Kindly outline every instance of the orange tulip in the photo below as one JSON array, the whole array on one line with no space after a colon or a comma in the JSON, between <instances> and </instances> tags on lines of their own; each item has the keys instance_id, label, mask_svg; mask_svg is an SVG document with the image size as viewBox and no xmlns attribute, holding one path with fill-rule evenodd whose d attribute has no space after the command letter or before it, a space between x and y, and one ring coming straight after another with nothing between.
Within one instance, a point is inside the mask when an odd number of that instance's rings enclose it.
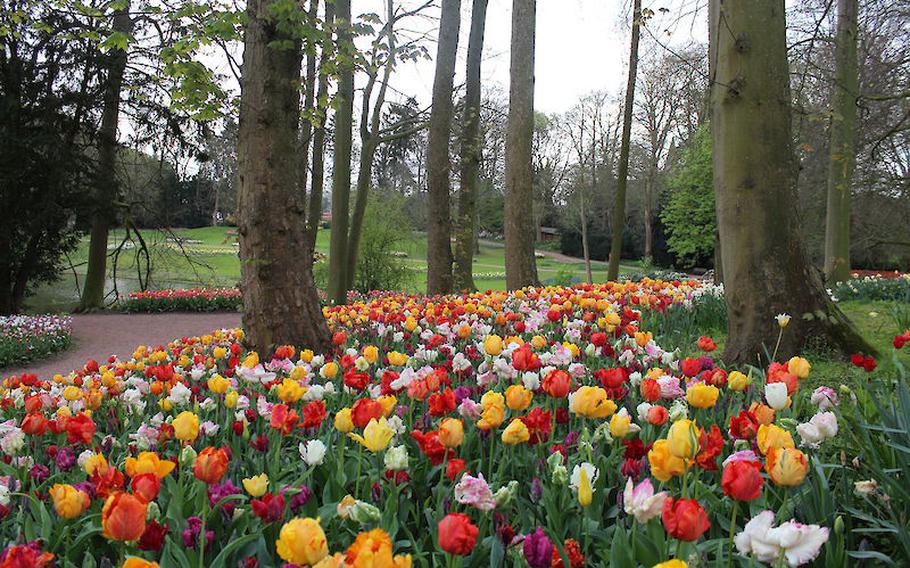
<instances>
[{"instance_id":1,"label":"orange tulip","mask_svg":"<svg viewBox=\"0 0 910 568\"><path fill-rule=\"evenodd\" d=\"M193 470L194 476L198 479L208 484L218 483L225 474L227 469L229 459L226 451L222 448L207 447L200 452L196 458Z\"/></svg>"},{"instance_id":2,"label":"orange tulip","mask_svg":"<svg viewBox=\"0 0 910 568\"><path fill-rule=\"evenodd\" d=\"M102 526L104 536L110 540L127 541L133 541L139 539L146 527L147 504L140 498L128 493L118 492L108 497L102 509Z\"/></svg>"}]
</instances>

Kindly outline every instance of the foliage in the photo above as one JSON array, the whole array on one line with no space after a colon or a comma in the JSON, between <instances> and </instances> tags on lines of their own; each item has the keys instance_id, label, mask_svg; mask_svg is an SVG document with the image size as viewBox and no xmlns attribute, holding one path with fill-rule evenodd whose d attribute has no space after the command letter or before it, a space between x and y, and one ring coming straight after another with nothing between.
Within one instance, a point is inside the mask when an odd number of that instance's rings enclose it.
<instances>
[{"instance_id":1,"label":"foliage","mask_svg":"<svg viewBox=\"0 0 910 568\"><path fill-rule=\"evenodd\" d=\"M550 278L546 279L545 283L548 285L561 286L569 286L578 281L574 274L574 270L564 268L560 268L555 275Z\"/></svg>"},{"instance_id":2,"label":"foliage","mask_svg":"<svg viewBox=\"0 0 910 568\"><path fill-rule=\"evenodd\" d=\"M410 277L405 260L400 257L399 250L402 244L409 240L411 233L410 223L401 206L402 198L393 192L385 192L374 195L368 206L365 214L353 288L360 292L368 292L372 290L398 290L404 288Z\"/></svg>"},{"instance_id":3,"label":"foliage","mask_svg":"<svg viewBox=\"0 0 910 568\"><path fill-rule=\"evenodd\" d=\"M905 275L894 278L886 278L873 275L852 279L846 282L840 282L833 285L830 290L832 295L839 301L846 300L868 300L903 301L910 301L910 275Z\"/></svg>"},{"instance_id":4,"label":"foliage","mask_svg":"<svg viewBox=\"0 0 910 568\"><path fill-rule=\"evenodd\" d=\"M58 266L65 255L75 249L81 231L75 220L85 204L87 163L82 152L82 130L85 113L96 93L84 85L74 84L71 77L82 55L83 42L66 40L58 33L69 25L68 20L57 16L49 9L33 2L24 2L15 10L0 9L0 160L0 205L5 221L0 224L0 314L15 313L21 309L24 300L37 283L54 281L58 276Z\"/></svg>"},{"instance_id":5,"label":"foliage","mask_svg":"<svg viewBox=\"0 0 910 568\"><path fill-rule=\"evenodd\" d=\"M242 295L239 289L233 288L201 288L199 289L171 289L130 293L127 298L117 303L117 308L127 313L144 312L164 312L183 311L200 312L223 311L236 311L242 309Z\"/></svg>"},{"instance_id":6,"label":"foliage","mask_svg":"<svg viewBox=\"0 0 910 568\"><path fill-rule=\"evenodd\" d=\"M6 317L0 316L0 368L27 363L66 349L71 344L72 320L69 316L44 315L37 316L16 316Z\"/></svg>"},{"instance_id":7,"label":"foliage","mask_svg":"<svg viewBox=\"0 0 910 568\"><path fill-rule=\"evenodd\" d=\"M667 235L668 248L677 258L677 264L683 268L710 264L714 251L716 226L710 130L706 124L698 130L691 147L684 152L682 159L674 168L667 182L668 199L661 216Z\"/></svg>"}]
</instances>

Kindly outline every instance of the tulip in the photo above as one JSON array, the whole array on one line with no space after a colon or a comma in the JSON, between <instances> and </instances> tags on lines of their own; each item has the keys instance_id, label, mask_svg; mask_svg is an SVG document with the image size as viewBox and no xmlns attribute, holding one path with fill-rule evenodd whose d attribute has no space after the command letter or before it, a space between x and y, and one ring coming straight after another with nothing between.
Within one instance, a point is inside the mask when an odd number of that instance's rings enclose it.
<instances>
[{"instance_id":1,"label":"tulip","mask_svg":"<svg viewBox=\"0 0 910 568\"><path fill-rule=\"evenodd\" d=\"M493 356L497 356L501 354L503 349L503 342L501 336L495 335L489 335L484 341L484 349L487 355Z\"/></svg>"},{"instance_id":2,"label":"tulip","mask_svg":"<svg viewBox=\"0 0 910 568\"><path fill-rule=\"evenodd\" d=\"M160 479L164 478L172 472L176 465L174 462L167 460L161 460L157 454L153 452L140 452L137 458L127 457L125 463L125 469L128 476L133 477L147 473L153 473Z\"/></svg>"},{"instance_id":3,"label":"tulip","mask_svg":"<svg viewBox=\"0 0 910 568\"><path fill-rule=\"evenodd\" d=\"M179 440L186 442L192 442L198 437L199 429L199 420L197 415L189 411L183 411L175 417L171 424L174 429L174 436Z\"/></svg>"},{"instance_id":4,"label":"tulip","mask_svg":"<svg viewBox=\"0 0 910 568\"><path fill-rule=\"evenodd\" d=\"M521 385L510 385L505 392L506 403L509 409L515 411L524 411L531 403L533 396L533 392Z\"/></svg>"},{"instance_id":5,"label":"tulip","mask_svg":"<svg viewBox=\"0 0 910 568\"><path fill-rule=\"evenodd\" d=\"M763 479L760 472L761 466L760 462L742 461L733 461L727 463L723 471L721 484L724 494L738 501L751 501L757 499L761 494Z\"/></svg>"},{"instance_id":6,"label":"tulip","mask_svg":"<svg viewBox=\"0 0 910 568\"><path fill-rule=\"evenodd\" d=\"M586 507L590 505L592 501L594 491L593 486L599 475L597 468L591 463L584 462L575 466L570 479L570 488L576 491L579 503L582 507Z\"/></svg>"},{"instance_id":7,"label":"tulip","mask_svg":"<svg viewBox=\"0 0 910 568\"><path fill-rule=\"evenodd\" d=\"M104 536L110 540L125 541L131 541L138 540L144 532L146 525L147 504L137 497L128 493L118 492L109 496L105 502L102 511L101 522Z\"/></svg>"},{"instance_id":8,"label":"tulip","mask_svg":"<svg viewBox=\"0 0 910 568\"><path fill-rule=\"evenodd\" d=\"M460 513L448 513L438 524L438 540L440 548L445 552L454 555L466 556L473 550L478 533L478 529L467 515Z\"/></svg>"},{"instance_id":9,"label":"tulip","mask_svg":"<svg viewBox=\"0 0 910 568\"><path fill-rule=\"evenodd\" d=\"M668 447L671 454L677 458L686 459L692 459L698 453L700 436L698 428L695 421L687 419L680 419L673 423L670 428L667 437Z\"/></svg>"},{"instance_id":10,"label":"tulip","mask_svg":"<svg viewBox=\"0 0 910 568\"><path fill-rule=\"evenodd\" d=\"M809 376L811 368L809 361L801 357L793 357L788 361L787 368L788 372L796 376L800 379L805 379Z\"/></svg>"},{"instance_id":11,"label":"tulip","mask_svg":"<svg viewBox=\"0 0 910 568\"><path fill-rule=\"evenodd\" d=\"M530 438L530 432L526 424L520 418L514 418L503 432L501 436L502 442L508 445L515 445L527 442Z\"/></svg>"},{"instance_id":12,"label":"tulip","mask_svg":"<svg viewBox=\"0 0 910 568\"><path fill-rule=\"evenodd\" d=\"M542 383L542 388L550 396L556 398L562 398L567 396L571 388L571 377L568 372L560 369L556 369L549 372L544 379Z\"/></svg>"},{"instance_id":13,"label":"tulip","mask_svg":"<svg viewBox=\"0 0 910 568\"><path fill-rule=\"evenodd\" d=\"M334 425L335 429L343 433L351 433L354 429L354 424L352 420L352 412L351 408L345 407L336 412L334 419Z\"/></svg>"},{"instance_id":14,"label":"tulip","mask_svg":"<svg viewBox=\"0 0 910 568\"><path fill-rule=\"evenodd\" d=\"M783 523L777 527L773 527L775 516L774 511L763 511L751 519L740 533L735 536L734 542L739 552L744 555L751 555L761 562L772 563L778 561L782 554L787 566L799 566L815 560L829 536L829 529L814 525L804 525L793 520Z\"/></svg>"},{"instance_id":15,"label":"tulip","mask_svg":"<svg viewBox=\"0 0 910 568\"><path fill-rule=\"evenodd\" d=\"M108 469L108 461L100 454L93 453L86 459L82 462L82 466L87 475L91 476L95 474L96 470L99 474L103 474Z\"/></svg>"},{"instance_id":16,"label":"tulip","mask_svg":"<svg viewBox=\"0 0 910 568\"><path fill-rule=\"evenodd\" d=\"M410 555L395 555L393 558L391 536L380 527L369 531L361 532L349 548L345 551L344 561L339 564L330 563L329 566L349 566L353 568L361 567L410 568L411 564ZM317 568L324 568L321 564Z\"/></svg>"},{"instance_id":17,"label":"tulip","mask_svg":"<svg viewBox=\"0 0 910 568\"><path fill-rule=\"evenodd\" d=\"M757 433L757 445L759 449L763 454L767 454L770 448L791 448L796 447L790 433L782 428L773 424L767 425L763 424L759 426Z\"/></svg>"},{"instance_id":18,"label":"tulip","mask_svg":"<svg viewBox=\"0 0 910 568\"><path fill-rule=\"evenodd\" d=\"M138 496L147 503L151 502L157 497L160 490L161 483L158 477L153 473L143 473L132 478L130 486L134 494Z\"/></svg>"},{"instance_id":19,"label":"tulip","mask_svg":"<svg viewBox=\"0 0 910 568\"><path fill-rule=\"evenodd\" d=\"M688 564L684 561L677 559L671 559L655 565L651 568L687 568Z\"/></svg>"},{"instance_id":20,"label":"tulip","mask_svg":"<svg viewBox=\"0 0 910 568\"><path fill-rule=\"evenodd\" d=\"M464 435L463 423L461 419L447 418L440 423L438 438L441 443L447 448L455 448L461 445Z\"/></svg>"},{"instance_id":21,"label":"tulip","mask_svg":"<svg viewBox=\"0 0 910 568\"><path fill-rule=\"evenodd\" d=\"M694 407L704 409L714 407L719 395L719 390L717 387L700 382L696 382L686 390L686 400Z\"/></svg>"},{"instance_id":22,"label":"tulip","mask_svg":"<svg viewBox=\"0 0 910 568\"><path fill-rule=\"evenodd\" d=\"M773 447L768 450L765 467L769 476L776 485L788 487L798 486L805 480L809 466L806 455L801 451L792 447L778 448Z\"/></svg>"},{"instance_id":23,"label":"tulip","mask_svg":"<svg viewBox=\"0 0 910 568\"><path fill-rule=\"evenodd\" d=\"M226 472L229 459L226 451L222 448L207 447L200 452L197 456L194 463L193 470L194 476L198 479L210 485L219 482Z\"/></svg>"},{"instance_id":24,"label":"tulip","mask_svg":"<svg viewBox=\"0 0 910 568\"><path fill-rule=\"evenodd\" d=\"M735 391L740 392L746 389L749 385L751 381L749 377L740 371L733 371L728 376L728 382L727 384L729 389Z\"/></svg>"},{"instance_id":25,"label":"tulip","mask_svg":"<svg viewBox=\"0 0 910 568\"><path fill-rule=\"evenodd\" d=\"M634 487L631 476L627 481L623 495L623 504L625 512L630 515L633 515L638 523L646 523L661 514L664 502L667 497L667 492L663 491L655 494L650 479L646 479Z\"/></svg>"},{"instance_id":26,"label":"tulip","mask_svg":"<svg viewBox=\"0 0 910 568\"><path fill-rule=\"evenodd\" d=\"M624 408L620 412L613 415L609 423L610 433L613 438L624 438L631 430L631 417Z\"/></svg>"},{"instance_id":27,"label":"tulip","mask_svg":"<svg viewBox=\"0 0 910 568\"><path fill-rule=\"evenodd\" d=\"M616 410L617 406L613 401L608 398L606 390L600 387L592 386L583 386L569 396L569 405L572 412L580 416L587 418L605 418L613 414Z\"/></svg>"},{"instance_id":28,"label":"tulip","mask_svg":"<svg viewBox=\"0 0 910 568\"><path fill-rule=\"evenodd\" d=\"M765 398L771 408L775 410L779 410L785 408L788 404L788 389L786 384L782 382L776 382L772 383L767 383L765 387Z\"/></svg>"},{"instance_id":29,"label":"tulip","mask_svg":"<svg viewBox=\"0 0 910 568\"><path fill-rule=\"evenodd\" d=\"M701 537L709 528L710 524L705 511L696 499L680 499L668 498L664 502L661 518L664 526L668 534L676 539L691 542Z\"/></svg>"},{"instance_id":30,"label":"tulip","mask_svg":"<svg viewBox=\"0 0 910 568\"><path fill-rule=\"evenodd\" d=\"M358 442L374 454L385 449L388 445L394 434L387 421L384 417L378 421L374 418L370 420L366 427L362 436L354 433L349 433L348 436L352 439Z\"/></svg>"},{"instance_id":31,"label":"tulip","mask_svg":"<svg viewBox=\"0 0 910 568\"><path fill-rule=\"evenodd\" d=\"M686 470L686 460L675 456L670 452L668 440L663 439L655 441L647 456L650 466L652 475L660 481L665 482L675 476L679 476L684 474Z\"/></svg>"},{"instance_id":32,"label":"tulip","mask_svg":"<svg viewBox=\"0 0 910 568\"><path fill-rule=\"evenodd\" d=\"M522 545L522 552L524 553L525 559L532 568L550 568L552 564L552 554L555 548L549 538L540 526L535 531L527 535Z\"/></svg>"},{"instance_id":33,"label":"tulip","mask_svg":"<svg viewBox=\"0 0 910 568\"><path fill-rule=\"evenodd\" d=\"M269 477L264 473L258 475L242 479L242 485L249 495L255 498L259 498L267 492Z\"/></svg>"},{"instance_id":34,"label":"tulip","mask_svg":"<svg viewBox=\"0 0 910 568\"><path fill-rule=\"evenodd\" d=\"M135 557L128 557L124 562L120 568L159 568L159 564L155 562L149 561L141 558Z\"/></svg>"},{"instance_id":35,"label":"tulip","mask_svg":"<svg viewBox=\"0 0 910 568\"><path fill-rule=\"evenodd\" d=\"M77 489L71 485L54 484L49 491L53 504L55 510L59 516L65 519L72 519L79 516L90 506L91 502L89 495L82 491Z\"/></svg>"},{"instance_id":36,"label":"tulip","mask_svg":"<svg viewBox=\"0 0 910 568\"><path fill-rule=\"evenodd\" d=\"M454 488L454 498L459 503L468 505L476 508L482 511L491 511L496 507L497 503L491 490L482 473L478 473L477 477L467 474L465 474Z\"/></svg>"},{"instance_id":37,"label":"tulip","mask_svg":"<svg viewBox=\"0 0 910 568\"><path fill-rule=\"evenodd\" d=\"M279 556L287 562L299 565L314 565L329 555L326 536L318 519L306 518L295 518L283 525L279 534L279 538L276 542L276 550Z\"/></svg>"}]
</instances>

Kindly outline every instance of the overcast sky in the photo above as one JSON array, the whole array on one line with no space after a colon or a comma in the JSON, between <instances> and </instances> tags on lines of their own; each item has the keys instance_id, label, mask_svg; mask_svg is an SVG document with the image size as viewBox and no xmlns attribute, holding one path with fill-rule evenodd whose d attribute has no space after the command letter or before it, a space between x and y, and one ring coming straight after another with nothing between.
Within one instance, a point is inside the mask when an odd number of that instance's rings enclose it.
<instances>
[{"instance_id":1,"label":"overcast sky","mask_svg":"<svg viewBox=\"0 0 910 568\"><path fill-rule=\"evenodd\" d=\"M581 96L595 90L603 90L613 93L621 91L625 84L629 45L629 0L537 0L537 24L535 108L548 113L566 111ZM642 3L656 12L642 35L642 52L662 49L649 34L654 34L663 43L677 47L694 41L707 42L706 10L692 12L700 0L669 0L649 2ZM512 0L489 0L482 74L485 87L498 86L507 94L509 74L509 53ZM424 105L429 103L433 80L434 66L432 59L399 65L391 85L399 91L415 96ZM456 85L463 83L472 0L462 0L461 34L456 72ZM438 9L427 11L434 19L411 19L407 24L411 29L431 31L428 50L434 57ZM353 4L354 14L374 11L383 15L384 0L355 0ZM405 7L419 5L419 0L401 0Z\"/></svg>"}]
</instances>

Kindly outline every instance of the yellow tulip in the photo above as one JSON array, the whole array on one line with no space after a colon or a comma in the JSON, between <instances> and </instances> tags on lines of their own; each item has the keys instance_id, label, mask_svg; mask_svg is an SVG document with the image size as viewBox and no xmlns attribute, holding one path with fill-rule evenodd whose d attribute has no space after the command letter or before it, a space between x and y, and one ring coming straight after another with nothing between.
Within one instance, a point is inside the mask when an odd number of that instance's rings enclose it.
<instances>
[{"instance_id":1,"label":"yellow tulip","mask_svg":"<svg viewBox=\"0 0 910 568\"><path fill-rule=\"evenodd\" d=\"M503 347L503 341L501 337L495 334L493 335L489 335L484 341L484 349L486 353L491 356L497 356L502 353Z\"/></svg>"},{"instance_id":2,"label":"yellow tulip","mask_svg":"<svg viewBox=\"0 0 910 568\"><path fill-rule=\"evenodd\" d=\"M371 419L365 428L362 436L357 434L349 433L348 435L354 440L358 442L374 454L385 449L388 445L394 434L387 421L383 416L378 422L375 418Z\"/></svg>"},{"instance_id":3,"label":"yellow tulip","mask_svg":"<svg viewBox=\"0 0 910 568\"><path fill-rule=\"evenodd\" d=\"M693 407L704 409L714 407L719 395L719 390L717 387L700 382L696 382L686 390L686 399Z\"/></svg>"},{"instance_id":4,"label":"yellow tulip","mask_svg":"<svg viewBox=\"0 0 910 568\"><path fill-rule=\"evenodd\" d=\"M258 498L266 493L268 486L268 476L264 473L258 475L242 479L242 483L245 490L254 498Z\"/></svg>"},{"instance_id":5,"label":"yellow tulip","mask_svg":"<svg viewBox=\"0 0 910 568\"><path fill-rule=\"evenodd\" d=\"M698 453L700 435L695 421L686 419L681 419L672 424L667 435L668 449L673 456L683 459L691 459Z\"/></svg>"},{"instance_id":6,"label":"yellow tulip","mask_svg":"<svg viewBox=\"0 0 910 568\"><path fill-rule=\"evenodd\" d=\"M605 418L613 414L617 409L617 405L613 401L609 399L604 388L593 386L581 386L571 397L571 408L572 412L580 416L588 418Z\"/></svg>"},{"instance_id":7,"label":"yellow tulip","mask_svg":"<svg viewBox=\"0 0 910 568\"><path fill-rule=\"evenodd\" d=\"M277 388L277 395L279 399L286 403L293 403L298 401L305 394L305 390L297 381L290 378L285 378Z\"/></svg>"},{"instance_id":8,"label":"yellow tulip","mask_svg":"<svg viewBox=\"0 0 910 568\"><path fill-rule=\"evenodd\" d=\"M215 375L208 379L207 384L208 388L213 392L217 394L225 394L230 386L230 381L219 374L215 374Z\"/></svg>"},{"instance_id":9,"label":"yellow tulip","mask_svg":"<svg viewBox=\"0 0 910 568\"><path fill-rule=\"evenodd\" d=\"M71 485L63 484L54 484L49 491L53 504L55 510L59 516L65 519L72 519L78 516L87 509L90 504L90 497L84 492L77 489Z\"/></svg>"},{"instance_id":10,"label":"yellow tulip","mask_svg":"<svg viewBox=\"0 0 910 568\"><path fill-rule=\"evenodd\" d=\"M176 465L173 461L163 460L154 452L140 452L137 458L127 457L125 463L125 470L130 477L135 477L147 473L153 473L160 479L164 478L172 472Z\"/></svg>"},{"instance_id":11,"label":"yellow tulip","mask_svg":"<svg viewBox=\"0 0 910 568\"><path fill-rule=\"evenodd\" d=\"M315 565L329 556L326 535L321 527L318 519L306 518L295 518L283 525L280 531L279 538L276 542L276 550L279 556L287 562L298 565Z\"/></svg>"},{"instance_id":12,"label":"yellow tulip","mask_svg":"<svg viewBox=\"0 0 910 568\"><path fill-rule=\"evenodd\" d=\"M623 438L630 432L631 418L627 413L624 412L613 415L610 421L610 433L613 438Z\"/></svg>"},{"instance_id":13,"label":"yellow tulip","mask_svg":"<svg viewBox=\"0 0 910 568\"><path fill-rule=\"evenodd\" d=\"M510 385L505 392L505 397L508 408L514 411L524 411L530 404L533 397L533 392L521 385Z\"/></svg>"},{"instance_id":14,"label":"yellow tulip","mask_svg":"<svg viewBox=\"0 0 910 568\"><path fill-rule=\"evenodd\" d=\"M811 369L811 365L809 361L801 357L793 357L788 362L788 372L796 376L800 379L804 379L808 378Z\"/></svg>"},{"instance_id":15,"label":"yellow tulip","mask_svg":"<svg viewBox=\"0 0 910 568\"><path fill-rule=\"evenodd\" d=\"M808 472L809 465L806 455L800 450L790 447L781 448L771 447L768 452L765 466L769 476L776 485L790 487L797 486L803 483Z\"/></svg>"},{"instance_id":16,"label":"yellow tulip","mask_svg":"<svg viewBox=\"0 0 910 568\"><path fill-rule=\"evenodd\" d=\"M379 355L379 351L377 347L372 345L368 345L363 350L363 357L372 364L374 364L377 362Z\"/></svg>"},{"instance_id":17,"label":"yellow tulip","mask_svg":"<svg viewBox=\"0 0 910 568\"><path fill-rule=\"evenodd\" d=\"M351 415L351 408L345 407L336 412L334 419L334 428L343 433L350 433L354 428Z\"/></svg>"},{"instance_id":18,"label":"yellow tulip","mask_svg":"<svg viewBox=\"0 0 910 568\"><path fill-rule=\"evenodd\" d=\"M171 422L174 429L174 434L177 439L182 441L191 442L195 440L198 436L199 428L199 419L197 415L189 411L183 411Z\"/></svg>"},{"instance_id":19,"label":"yellow tulip","mask_svg":"<svg viewBox=\"0 0 910 568\"><path fill-rule=\"evenodd\" d=\"M648 459L652 475L660 481L665 482L669 480L674 476L682 475L686 469L686 461L671 454L668 441L663 439L656 440L648 454Z\"/></svg>"},{"instance_id":20,"label":"yellow tulip","mask_svg":"<svg viewBox=\"0 0 910 568\"><path fill-rule=\"evenodd\" d=\"M100 454L95 453L86 459L83 465L83 468L87 475L92 476L96 470L99 474L103 474L108 469L108 461Z\"/></svg>"},{"instance_id":21,"label":"yellow tulip","mask_svg":"<svg viewBox=\"0 0 910 568\"><path fill-rule=\"evenodd\" d=\"M744 373L737 371L733 371L728 376L728 389L735 391L740 392L746 389L751 381Z\"/></svg>"},{"instance_id":22,"label":"yellow tulip","mask_svg":"<svg viewBox=\"0 0 910 568\"><path fill-rule=\"evenodd\" d=\"M593 493L589 477L586 469L582 467L579 473L578 500L581 507L586 507L590 505L592 501Z\"/></svg>"},{"instance_id":23,"label":"yellow tulip","mask_svg":"<svg viewBox=\"0 0 910 568\"><path fill-rule=\"evenodd\" d=\"M794 448L795 446L792 436L789 432L773 424L763 424L759 426L756 439L758 447L761 453L767 454L771 448L779 449L784 448Z\"/></svg>"},{"instance_id":24,"label":"yellow tulip","mask_svg":"<svg viewBox=\"0 0 910 568\"><path fill-rule=\"evenodd\" d=\"M226 408L231 409L235 408L239 400L239 392L231 390L226 394L224 404Z\"/></svg>"},{"instance_id":25,"label":"yellow tulip","mask_svg":"<svg viewBox=\"0 0 910 568\"><path fill-rule=\"evenodd\" d=\"M524 422L517 418L514 418L503 432L501 436L502 442L508 445L517 445L528 441L530 437L530 433Z\"/></svg>"},{"instance_id":26,"label":"yellow tulip","mask_svg":"<svg viewBox=\"0 0 910 568\"><path fill-rule=\"evenodd\" d=\"M463 423L461 419L447 418L440 422L438 438L441 444L447 448L455 448L461 445L464 436L463 427Z\"/></svg>"}]
</instances>

